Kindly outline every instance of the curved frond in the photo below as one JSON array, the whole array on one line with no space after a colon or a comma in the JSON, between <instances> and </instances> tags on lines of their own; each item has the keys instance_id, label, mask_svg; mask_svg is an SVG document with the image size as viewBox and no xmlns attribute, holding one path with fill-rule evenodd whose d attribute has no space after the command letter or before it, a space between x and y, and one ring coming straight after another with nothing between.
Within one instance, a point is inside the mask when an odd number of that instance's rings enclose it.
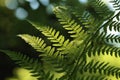
<instances>
[{"instance_id":1,"label":"curved frond","mask_svg":"<svg viewBox=\"0 0 120 80\"><path fill-rule=\"evenodd\" d=\"M109 63L101 62L97 61L99 62L92 61L87 64L81 69L80 70L80 75L82 76L86 76L83 78L87 78L82 80L91 80L91 76L92 77L94 78L93 79L98 77L99 78L95 80L101 80L99 79L104 80L109 80L109 77L113 76L112 77L110 80L113 80L114 77L114 80L120 79L120 74L119 76L120 72L120 68L117 68L113 66L110 66ZM96 77L93 77L94 75ZM89 78L87 77L90 76ZM102 78L104 79L101 79Z\"/></svg>"},{"instance_id":2,"label":"curved frond","mask_svg":"<svg viewBox=\"0 0 120 80\"><path fill-rule=\"evenodd\" d=\"M69 62L67 61L68 64L66 64L65 57L63 52L60 53L59 51L57 52L55 52L55 48L49 47L51 46L46 46L46 45L42 39L37 37L28 35L26 34L21 34L23 35L18 35L23 39L35 49L39 52L42 52L46 54L40 54L40 56L44 56L42 58L42 60L44 63L43 67L45 68L45 71L49 72L49 76L53 76L51 74L55 75L54 76L54 78L58 78L59 77L58 74L58 72L60 76L61 76L65 74L65 70L67 70L67 65L70 64L71 62L70 60ZM67 44L69 43L65 41L63 45L68 46ZM49 31L48 29L47 32Z\"/></svg>"},{"instance_id":3,"label":"curved frond","mask_svg":"<svg viewBox=\"0 0 120 80\"><path fill-rule=\"evenodd\" d=\"M75 9L71 11L78 19L80 23L80 25L82 25L84 30L86 31L87 31L92 28L89 26L95 22L95 18L87 11L84 11L83 14L79 14L76 10L77 9ZM78 8L77 10L79 10ZM84 28L85 28L86 29L84 29Z\"/></svg>"},{"instance_id":4,"label":"curved frond","mask_svg":"<svg viewBox=\"0 0 120 80\"><path fill-rule=\"evenodd\" d=\"M100 32L102 33L97 34L95 39L94 39L92 43L95 47L96 44L96 46L103 45L107 45L111 46L108 44L110 44L114 43L112 44L116 43L120 43L120 36L119 35L111 34L112 33L109 34L104 32Z\"/></svg>"},{"instance_id":5,"label":"curved frond","mask_svg":"<svg viewBox=\"0 0 120 80\"><path fill-rule=\"evenodd\" d=\"M109 42L112 43L120 43L120 36L118 35L111 34L107 35L104 39L105 39L105 41L109 43Z\"/></svg>"},{"instance_id":6,"label":"curved frond","mask_svg":"<svg viewBox=\"0 0 120 80\"><path fill-rule=\"evenodd\" d=\"M93 56L98 55L104 54L103 55L105 54L113 56L114 55L116 57L120 57L120 52L119 54L120 49L115 47L105 46L101 46L97 47L92 47L88 49L88 55L90 56L91 55L95 55Z\"/></svg>"},{"instance_id":7,"label":"curved frond","mask_svg":"<svg viewBox=\"0 0 120 80\"><path fill-rule=\"evenodd\" d=\"M101 0L88 0L88 4L87 11L91 12L89 13L91 14L95 17L97 17L95 18L100 20L101 19L105 20L109 18L109 16L110 18L112 14L113 16L113 12L111 11L110 10L105 3Z\"/></svg>"},{"instance_id":8,"label":"curved frond","mask_svg":"<svg viewBox=\"0 0 120 80\"><path fill-rule=\"evenodd\" d=\"M45 29L47 30L43 30L42 33L43 34L47 37L47 39L51 41L53 44L51 44L55 47L58 47L57 50L60 51L67 49L67 47L71 47L73 45L72 41L68 40L70 39L65 40L65 37L62 35L60 35L60 32L55 30L55 29L49 27L47 28Z\"/></svg>"},{"instance_id":9,"label":"curved frond","mask_svg":"<svg viewBox=\"0 0 120 80\"><path fill-rule=\"evenodd\" d=\"M39 63L39 61L31 58L26 55L19 53L14 52L12 51L4 50L0 50L2 52L3 52L7 55L14 61L15 61L15 63L19 65L19 66L28 70L33 74L30 76L33 76L37 78L40 78L44 76L45 75L43 71L43 69L41 63Z\"/></svg>"},{"instance_id":10,"label":"curved frond","mask_svg":"<svg viewBox=\"0 0 120 80\"><path fill-rule=\"evenodd\" d=\"M106 46L92 47L88 49L86 54L87 58L87 62L91 61L91 60L103 62L109 63L110 66L114 66L118 68L120 68L119 66L120 66L119 62L117 62L117 65L116 62L117 61L120 61L120 52L119 54L120 50L119 48L107 46L105 45Z\"/></svg>"},{"instance_id":11,"label":"curved frond","mask_svg":"<svg viewBox=\"0 0 120 80\"><path fill-rule=\"evenodd\" d=\"M81 35L86 35L85 30L84 32L83 26L79 24L73 19L72 18L72 17L69 12L68 10L67 12L67 8L63 7L56 7L54 10L54 11L56 15L59 19L60 23L62 24L64 29L68 30L68 34L69 33L71 37L76 38L80 36Z\"/></svg>"},{"instance_id":12,"label":"curved frond","mask_svg":"<svg viewBox=\"0 0 120 80\"><path fill-rule=\"evenodd\" d=\"M52 46L56 47L58 51L62 51L69 47L70 48L73 44L73 42L68 39L66 40L64 36L62 35L60 35L60 31L56 31L55 29L48 27L44 26L44 27L36 24L36 23L29 21L34 27L40 31L41 31L42 34L47 37L48 41L49 39L52 44Z\"/></svg>"},{"instance_id":13,"label":"curved frond","mask_svg":"<svg viewBox=\"0 0 120 80\"><path fill-rule=\"evenodd\" d=\"M120 22L114 21L112 21L109 25L109 30L112 31L112 30L120 32Z\"/></svg>"},{"instance_id":14,"label":"curved frond","mask_svg":"<svg viewBox=\"0 0 120 80\"><path fill-rule=\"evenodd\" d=\"M39 52L44 52L46 50L44 50L46 46L46 43L43 42L45 41L41 39L41 38L33 36L26 34L22 34L18 35L20 37L24 40L26 40L24 41L30 45Z\"/></svg>"},{"instance_id":15,"label":"curved frond","mask_svg":"<svg viewBox=\"0 0 120 80\"><path fill-rule=\"evenodd\" d=\"M112 0L109 2L111 2L116 10L120 10L120 0Z\"/></svg>"},{"instance_id":16,"label":"curved frond","mask_svg":"<svg viewBox=\"0 0 120 80\"><path fill-rule=\"evenodd\" d=\"M50 46L47 46L45 42L44 44L44 40L42 40L42 38L37 37L26 34L17 35L20 37L24 40L25 40L25 42L32 46L36 51L46 53L47 55L50 54L51 55L55 52L55 48ZM44 55L44 54L43 53L43 55Z\"/></svg>"}]
</instances>

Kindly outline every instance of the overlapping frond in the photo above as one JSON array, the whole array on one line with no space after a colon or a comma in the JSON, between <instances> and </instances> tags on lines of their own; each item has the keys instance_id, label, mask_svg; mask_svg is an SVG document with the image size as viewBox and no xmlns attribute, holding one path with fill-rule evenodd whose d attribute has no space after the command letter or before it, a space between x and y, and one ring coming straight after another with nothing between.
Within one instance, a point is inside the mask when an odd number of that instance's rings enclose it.
<instances>
[{"instance_id":1,"label":"overlapping frond","mask_svg":"<svg viewBox=\"0 0 120 80\"><path fill-rule=\"evenodd\" d=\"M104 62L100 61L96 61L92 60L88 62L89 63L82 64L82 63L78 65L77 74L75 74L77 76L73 77L74 76L74 73L70 79L73 80L119 80L120 78L120 74L119 76L120 72L120 68L116 67L113 65L114 66L109 65L109 63ZM82 62L84 63L84 61Z\"/></svg>"},{"instance_id":2,"label":"overlapping frond","mask_svg":"<svg viewBox=\"0 0 120 80\"><path fill-rule=\"evenodd\" d=\"M60 67L60 62L58 63L59 60L63 59L63 58L60 54L59 52L55 52L55 48L49 47L51 46L45 46L47 45L43 42L45 41L40 38L33 36L31 36L27 34L21 34L23 35L18 35L23 39L35 49L39 52L43 52L45 54L40 54L41 57L42 55L42 59L41 60L45 63L43 64L42 65L45 70L46 74L48 77L45 77L45 80L50 80L48 79L53 80L53 78L57 75L53 75L59 72L57 71L55 71L60 68L62 69L62 67ZM56 70L55 66L56 65L58 65L59 64L58 68ZM64 71L63 69L61 72L61 75ZM55 62L56 60L56 64Z\"/></svg>"},{"instance_id":3,"label":"overlapping frond","mask_svg":"<svg viewBox=\"0 0 120 80\"><path fill-rule=\"evenodd\" d=\"M42 64L36 59L36 60L31 58L26 55L19 53L14 52L12 51L4 50L0 50L0 51L5 53L7 55L17 64L23 68L24 68L28 70L32 73L31 75L39 79L40 78L44 76L42 75L45 75L42 68Z\"/></svg>"},{"instance_id":4,"label":"overlapping frond","mask_svg":"<svg viewBox=\"0 0 120 80\"><path fill-rule=\"evenodd\" d=\"M59 51L55 52L55 48L51 48L50 46L46 46L46 45L42 39L34 36L31 36L27 34L21 34L23 35L18 35L28 43L35 49L39 52L43 52L45 54L40 54L40 56L44 56L42 58L42 60L44 63L43 67L47 70L44 70L50 73L49 75L52 76L51 74L53 74L55 79L56 76L56 78L60 77L56 75L58 73L62 75L67 71L64 71L71 68L68 68L68 65L69 64L73 64L71 63L72 61L73 60L69 61L67 61L68 64L67 63L66 65L66 61L67 57L66 59L65 56L63 52L61 54ZM66 43L65 41L65 43L64 46Z\"/></svg>"},{"instance_id":5,"label":"overlapping frond","mask_svg":"<svg viewBox=\"0 0 120 80\"><path fill-rule=\"evenodd\" d=\"M72 14L74 14L77 17L81 25L83 26L83 28L85 28L85 31L87 31L89 27L95 21L95 18L88 11L85 11L81 14L81 13L77 12L79 9L72 9L71 13L72 12ZM76 11L77 10L77 11Z\"/></svg>"},{"instance_id":6,"label":"overlapping frond","mask_svg":"<svg viewBox=\"0 0 120 80\"><path fill-rule=\"evenodd\" d=\"M33 47L36 51L45 53L49 54L53 54L55 52L55 48L50 46L47 46L43 39L38 37L33 36L26 34L17 35L20 37L24 40L26 41L24 42L26 42Z\"/></svg>"},{"instance_id":7,"label":"overlapping frond","mask_svg":"<svg viewBox=\"0 0 120 80\"><path fill-rule=\"evenodd\" d=\"M98 80L108 80L109 75L110 76L113 76L115 80L120 79L120 74L119 76L120 72L120 68L117 68L113 66L110 66L109 63L101 62L97 61L99 62L92 61L87 64L81 69L80 70L80 76L85 76L83 80L93 80L91 78ZM98 79L95 78L99 77L98 78ZM112 78L111 80L113 80Z\"/></svg>"},{"instance_id":8,"label":"overlapping frond","mask_svg":"<svg viewBox=\"0 0 120 80\"><path fill-rule=\"evenodd\" d=\"M96 76L86 75L88 76L85 75L81 77L74 80L104 80L106 78L103 76Z\"/></svg>"},{"instance_id":9,"label":"overlapping frond","mask_svg":"<svg viewBox=\"0 0 120 80\"><path fill-rule=\"evenodd\" d=\"M59 78L58 80L61 79L59 80L64 80L68 79L69 75L71 74L71 70L72 70L75 64L75 61L71 60L67 58L59 59L56 57L57 58L50 57L46 57L46 61L50 63L47 64L50 65L45 68L49 68L52 70L50 70L52 74L53 73L54 74L54 78ZM52 67L48 67L51 65L52 65ZM69 58L70 58L70 57L69 56ZM46 70L47 70L48 69L46 69ZM54 79L54 80L55 80L56 79Z\"/></svg>"},{"instance_id":10,"label":"overlapping frond","mask_svg":"<svg viewBox=\"0 0 120 80\"><path fill-rule=\"evenodd\" d=\"M109 63L109 66L113 67L114 65L114 69L115 68L119 70L116 70L120 72L120 63L119 65L120 57L120 52L119 54L120 50L119 48L107 46L105 45L106 46L103 46L99 47L101 46L97 47L92 47L88 49L86 57L87 56L86 60L87 58L87 63L89 63L91 61L98 62L96 61L100 62ZM115 76L117 76L117 79L119 74L120 74L119 72L118 75ZM114 73L116 73L115 71ZM113 78L112 80L114 80Z\"/></svg>"},{"instance_id":11,"label":"overlapping frond","mask_svg":"<svg viewBox=\"0 0 120 80\"><path fill-rule=\"evenodd\" d=\"M105 46L101 45L103 46L100 45L99 47L90 47L87 52L88 54L87 53L88 56L95 55L93 56L98 55L98 56L101 55L107 55L105 54L117 57L120 57L120 52L119 54L120 49L115 47Z\"/></svg>"},{"instance_id":12,"label":"overlapping frond","mask_svg":"<svg viewBox=\"0 0 120 80\"><path fill-rule=\"evenodd\" d=\"M55 47L59 47L56 49L60 51L62 50L64 50L68 47L70 47L74 44L71 43L73 42L68 39L66 41L65 38L63 35L60 35L60 32L55 30L55 29L48 27L44 30L40 30L42 29L39 30L43 32L41 33L44 34L47 38L47 39L51 41L53 46Z\"/></svg>"},{"instance_id":13,"label":"overlapping frond","mask_svg":"<svg viewBox=\"0 0 120 80\"><path fill-rule=\"evenodd\" d=\"M109 26L109 30L112 31L113 30L119 32L120 32L120 22L116 21L112 21Z\"/></svg>"},{"instance_id":14,"label":"overlapping frond","mask_svg":"<svg viewBox=\"0 0 120 80\"><path fill-rule=\"evenodd\" d=\"M116 10L120 10L120 0L112 0L109 2L111 2Z\"/></svg>"},{"instance_id":15,"label":"overlapping frond","mask_svg":"<svg viewBox=\"0 0 120 80\"><path fill-rule=\"evenodd\" d=\"M88 4L87 11L91 12L89 13L91 14L95 17L97 18L95 19L104 19L105 20L109 18L113 13L113 12L109 10L111 9L108 9L107 5L101 0L88 0Z\"/></svg>"},{"instance_id":16,"label":"overlapping frond","mask_svg":"<svg viewBox=\"0 0 120 80\"><path fill-rule=\"evenodd\" d=\"M72 12L78 19L83 28L87 34L87 35L91 36L89 35L93 35L93 34L99 27L104 21L102 19L98 20L93 16L92 15L91 13L85 10L83 14L82 15L76 12L76 10L72 10Z\"/></svg>"},{"instance_id":17,"label":"overlapping frond","mask_svg":"<svg viewBox=\"0 0 120 80\"><path fill-rule=\"evenodd\" d=\"M112 33L109 34L104 32L100 32L102 33L97 34L95 39L91 42L94 42L92 43L95 47L95 44L97 46L102 45L106 45L104 44L109 45L109 42L110 43L120 43L120 36L119 35L111 34ZM107 42L108 44L106 44Z\"/></svg>"},{"instance_id":18,"label":"overlapping frond","mask_svg":"<svg viewBox=\"0 0 120 80\"><path fill-rule=\"evenodd\" d=\"M87 29L87 32L92 34L91 37L95 32L95 31L99 29L100 27L100 25L101 27L103 23L104 24L106 20L109 20L114 14L115 13L111 11L102 0L88 0L88 2L86 8L86 9L82 15L76 15L78 16L80 21L83 21L83 23ZM106 27L106 25L102 26L105 27ZM78 12L77 14L79 14ZM98 30L97 32L99 32Z\"/></svg>"},{"instance_id":19,"label":"overlapping frond","mask_svg":"<svg viewBox=\"0 0 120 80\"><path fill-rule=\"evenodd\" d=\"M62 24L64 29L68 30L68 34L69 33L71 37L75 38L79 36L80 38L80 35L86 35L85 30L84 32L83 26L79 24L73 19L72 20L72 16L71 16L69 11L68 11L66 7L63 7L59 6L61 7L56 7L54 10L55 13L57 18L59 18L60 23Z\"/></svg>"}]
</instances>

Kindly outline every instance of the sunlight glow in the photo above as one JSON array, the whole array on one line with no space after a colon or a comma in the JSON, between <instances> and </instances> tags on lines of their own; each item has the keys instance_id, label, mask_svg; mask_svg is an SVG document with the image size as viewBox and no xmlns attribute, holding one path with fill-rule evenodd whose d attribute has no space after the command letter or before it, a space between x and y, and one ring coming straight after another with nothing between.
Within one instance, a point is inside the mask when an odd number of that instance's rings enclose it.
<instances>
[{"instance_id":1,"label":"sunlight glow","mask_svg":"<svg viewBox=\"0 0 120 80\"><path fill-rule=\"evenodd\" d=\"M22 68L15 68L13 72L14 76L12 77L7 78L4 80L38 80L36 78L38 77L34 77L30 75L33 73L30 73L30 71L26 69Z\"/></svg>"},{"instance_id":2,"label":"sunlight glow","mask_svg":"<svg viewBox=\"0 0 120 80\"><path fill-rule=\"evenodd\" d=\"M114 11L114 9L112 3L110 3L110 0L102 0L110 9L110 10Z\"/></svg>"},{"instance_id":3,"label":"sunlight glow","mask_svg":"<svg viewBox=\"0 0 120 80\"><path fill-rule=\"evenodd\" d=\"M111 54L104 53L104 56L101 52L100 54L102 55L94 55L96 56L92 55L91 56L90 58L87 54L87 58L85 59L87 59L87 63L88 63L94 59L96 62L102 60L104 62L105 61L109 62L109 65L116 65L114 66L119 67L120 65L120 58L115 56L114 52L115 53L114 51L112 57ZM96 54L98 54L97 52Z\"/></svg>"},{"instance_id":4,"label":"sunlight glow","mask_svg":"<svg viewBox=\"0 0 120 80\"><path fill-rule=\"evenodd\" d=\"M4 0L0 0L0 6L5 7L5 1Z\"/></svg>"},{"instance_id":5,"label":"sunlight glow","mask_svg":"<svg viewBox=\"0 0 120 80\"><path fill-rule=\"evenodd\" d=\"M18 4L17 0L5 0L5 4L7 8L13 10L17 8L18 6Z\"/></svg>"},{"instance_id":6,"label":"sunlight glow","mask_svg":"<svg viewBox=\"0 0 120 80\"><path fill-rule=\"evenodd\" d=\"M83 4L87 3L88 0L79 0L79 2Z\"/></svg>"},{"instance_id":7,"label":"sunlight glow","mask_svg":"<svg viewBox=\"0 0 120 80\"><path fill-rule=\"evenodd\" d=\"M19 80L38 80L34 77L32 77L30 71L26 69L21 68L17 68L14 70L14 74L18 77Z\"/></svg>"}]
</instances>

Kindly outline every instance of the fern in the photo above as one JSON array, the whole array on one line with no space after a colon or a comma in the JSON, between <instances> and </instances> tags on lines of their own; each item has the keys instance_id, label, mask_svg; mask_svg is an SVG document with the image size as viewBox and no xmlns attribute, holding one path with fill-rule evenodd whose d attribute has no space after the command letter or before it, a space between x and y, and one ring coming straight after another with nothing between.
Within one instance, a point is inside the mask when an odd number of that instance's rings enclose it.
<instances>
[{"instance_id":1,"label":"fern","mask_svg":"<svg viewBox=\"0 0 120 80\"><path fill-rule=\"evenodd\" d=\"M63 24L63 28L64 28L69 31L67 32L72 35L70 36L76 38L77 37L81 34L84 35L84 31L81 25L77 24L78 23L74 21L76 20L72 20L71 16L68 11L67 8L61 7L56 7L54 10L54 11L56 15L59 19L60 23ZM63 14L64 14L64 15L63 16Z\"/></svg>"},{"instance_id":2,"label":"fern","mask_svg":"<svg viewBox=\"0 0 120 80\"><path fill-rule=\"evenodd\" d=\"M119 78L119 74L120 72L119 72L119 68L114 68L114 66L109 66L108 63L105 64L103 61L101 64L100 62L96 62L94 63L92 60L89 64L88 64L82 69L83 70L83 72L85 72L85 75L87 73L88 75L91 75L92 74L92 75L96 75L96 76L99 75L100 76L101 75L101 77L107 77L107 76L111 76L111 75L114 76L117 79ZM88 74L89 72L90 74ZM99 77L98 80L99 80ZM106 76L106 75L108 75ZM85 70L85 71L84 70ZM103 71L102 71L103 70ZM84 73L83 73L84 74Z\"/></svg>"},{"instance_id":3,"label":"fern","mask_svg":"<svg viewBox=\"0 0 120 80\"><path fill-rule=\"evenodd\" d=\"M53 43L53 46L58 47L60 47L56 49L60 51L66 49L66 47L71 47L72 45L72 41L71 43L69 39L65 40L65 37L62 35L60 35L60 32L55 30L55 29L48 27L46 29L42 31L41 29L42 28L39 28L37 29L43 32L41 33L44 34L48 39L49 40Z\"/></svg>"},{"instance_id":4,"label":"fern","mask_svg":"<svg viewBox=\"0 0 120 80\"><path fill-rule=\"evenodd\" d=\"M41 52L45 52L46 43L45 45L44 40L41 39L41 38L33 36L26 34L22 34L24 35L17 35L26 41L28 43L35 49L37 50L35 51Z\"/></svg>"},{"instance_id":5,"label":"fern","mask_svg":"<svg viewBox=\"0 0 120 80\"><path fill-rule=\"evenodd\" d=\"M120 10L120 1L118 0L112 0L109 2L113 3L114 6L116 10Z\"/></svg>"},{"instance_id":6,"label":"fern","mask_svg":"<svg viewBox=\"0 0 120 80\"><path fill-rule=\"evenodd\" d=\"M114 31L120 31L119 29L120 25L120 23L116 21L112 21L114 22L111 22L109 26L109 30L113 30L111 29L114 28Z\"/></svg>"},{"instance_id":7,"label":"fern","mask_svg":"<svg viewBox=\"0 0 120 80\"><path fill-rule=\"evenodd\" d=\"M19 53L17 53L12 51L4 50L0 50L5 53L14 61L15 61L15 63L20 65L21 67L29 70L32 74L32 76L34 76L39 79L39 78L43 77L43 73L44 75L43 70L41 64L39 61L40 60L35 59L37 60L31 58L26 55ZM39 65L38 66L38 64L39 64Z\"/></svg>"},{"instance_id":8,"label":"fern","mask_svg":"<svg viewBox=\"0 0 120 80\"><path fill-rule=\"evenodd\" d=\"M42 39L41 38L39 39L38 37L32 36L25 34L21 35L18 35L28 43L35 49L39 52L43 52L43 54L38 55L43 58L42 59L42 60L44 63L44 65L43 65L46 70L44 71L47 72L48 72L51 77L50 73L52 74L56 73L57 71L57 73L61 73L61 75L64 71L64 69L65 71L67 67L66 66L68 65L63 63L67 61L65 60L63 60L64 55L63 57L63 55L64 53L61 54L58 49L57 53L56 51L55 53L55 49L53 46L53 48L50 46L46 46L46 45ZM55 69L53 68L57 68L56 67L60 69ZM70 62L69 65L71 62L70 60ZM53 64L55 65L50 65ZM59 61L59 65L58 63ZM54 73L54 69L55 71ZM49 72L50 70L51 72ZM61 61L63 62L60 62Z\"/></svg>"},{"instance_id":9,"label":"fern","mask_svg":"<svg viewBox=\"0 0 120 80\"><path fill-rule=\"evenodd\" d=\"M107 19L105 18L109 19L108 18L112 13L108 8L106 4L103 2L101 1L103 0L88 0L88 4L87 11L88 11L95 17L99 19L99 18L102 19L100 18ZM90 3L90 4L89 5L89 3ZM109 14L108 15L108 13L109 13Z\"/></svg>"},{"instance_id":10,"label":"fern","mask_svg":"<svg viewBox=\"0 0 120 80\"><path fill-rule=\"evenodd\" d=\"M28 34L21 34L17 36L21 37L27 43L33 47L39 54L39 58L42 64L39 67L39 63L38 60L31 59L31 58L16 52L1 50L1 51L5 53L20 66L29 70L30 70L33 75L31 76L35 76L40 80L120 80L120 63L115 61L120 61L120 49L114 46L108 44L105 42L120 43L120 39L119 35L109 34L108 35L108 30L112 31L113 30L119 32L120 30L120 25L119 21L120 19L119 4L119 0L112 0L111 3L113 3L116 9L114 12L110 11L108 7L100 0L89 0L84 9L81 10L84 12L80 12L79 13L78 8L73 8L69 6L58 6L54 8L54 12L60 23L70 36L70 38L66 38L62 32L57 30L52 27L42 26L34 21L32 21L28 20L28 22L34 26L37 30L44 35L47 40L51 43L51 45L46 43L47 42L43 39L35 36L32 36ZM118 19L116 20L118 21L114 21L114 18Z\"/></svg>"}]
</instances>

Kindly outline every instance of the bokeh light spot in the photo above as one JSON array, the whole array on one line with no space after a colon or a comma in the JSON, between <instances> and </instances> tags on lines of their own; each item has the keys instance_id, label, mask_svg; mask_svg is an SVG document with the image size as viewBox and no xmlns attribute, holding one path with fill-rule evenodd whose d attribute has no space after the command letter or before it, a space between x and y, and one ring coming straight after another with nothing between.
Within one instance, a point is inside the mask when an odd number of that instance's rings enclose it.
<instances>
[{"instance_id":1,"label":"bokeh light spot","mask_svg":"<svg viewBox=\"0 0 120 80\"><path fill-rule=\"evenodd\" d=\"M18 6L18 4L17 0L5 0L5 4L7 8L13 10L17 8Z\"/></svg>"},{"instance_id":2,"label":"bokeh light spot","mask_svg":"<svg viewBox=\"0 0 120 80\"><path fill-rule=\"evenodd\" d=\"M83 4L87 3L87 0L79 0L79 2Z\"/></svg>"},{"instance_id":3,"label":"bokeh light spot","mask_svg":"<svg viewBox=\"0 0 120 80\"><path fill-rule=\"evenodd\" d=\"M18 8L17 8L15 12L15 16L19 19L23 20L24 19L28 16L28 12L24 9L20 7Z\"/></svg>"},{"instance_id":4,"label":"bokeh light spot","mask_svg":"<svg viewBox=\"0 0 120 80\"><path fill-rule=\"evenodd\" d=\"M48 6L49 4L49 0L39 0L44 6Z\"/></svg>"},{"instance_id":5,"label":"bokeh light spot","mask_svg":"<svg viewBox=\"0 0 120 80\"><path fill-rule=\"evenodd\" d=\"M30 2L30 7L34 10L38 9L40 5L38 2L39 1L34 0L36 1Z\"/></svg>"},{"instance_id":6,"label":"bokeh light spot","mask_svg":"<svg viewBox=\"0 0 120 80\"><path fill-rule=\"evenodd\" d=\"M46 10L48 14L52 14L53 12L53 8L55 7L51 4L49 4L46 9Z\"/></svg>"}]
</instances>

